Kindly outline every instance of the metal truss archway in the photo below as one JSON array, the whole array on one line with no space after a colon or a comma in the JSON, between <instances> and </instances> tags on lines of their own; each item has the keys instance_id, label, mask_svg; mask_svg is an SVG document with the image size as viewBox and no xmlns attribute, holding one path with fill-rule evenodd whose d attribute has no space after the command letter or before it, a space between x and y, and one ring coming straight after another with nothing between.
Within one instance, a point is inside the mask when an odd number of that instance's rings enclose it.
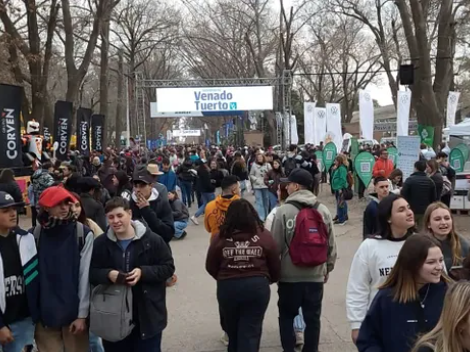
<instances>
[{"instance_id":1,"label":"metal truss archway","mask_svg":"<svg viewBox=\"0 0 470 352\"><path fill-rule=\"evenodd\" d=\"M192 87L232 87L255 86L275 86L274 96L277 97L277 105L274 110L280 112L281 119L276 118L276 129L277 143L285 147L290 142L290 117L292 113L291 107L292 77L292 72L288 70L284 70L281 77L269 78L233 78L211 79L187 79L165 80L153 80L144 78L142 73L136 73L135 91L136 103L134 108L136 109L136 125L137 133L142 135L145 145L147 138L146 117L150 115L149 108L149 102L145 101L145 89L152 89L173 87L177 88ZM284 128L284 120L287 116L288 128Z\"/></svg>"}]
</instances>

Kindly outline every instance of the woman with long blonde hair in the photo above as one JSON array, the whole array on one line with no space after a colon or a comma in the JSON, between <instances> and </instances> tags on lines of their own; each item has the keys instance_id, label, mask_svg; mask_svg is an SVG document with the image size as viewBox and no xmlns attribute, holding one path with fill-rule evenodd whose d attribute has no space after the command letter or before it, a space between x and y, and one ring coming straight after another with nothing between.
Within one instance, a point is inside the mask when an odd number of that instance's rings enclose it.
<instances>
[{"instance_id":1,"label":"woman with long blonde hair","mask_svg":"<svg viewBox=\"0 0 470 352\"><path fill-rule=\"evenodd\" d=\"M452 214L449 208L442 202L436 202L429 205L423 217L423 232L428 233L439 240L444 257L447 272L452 275L451 271L452 267L460 267L469 253L470 246L467 240L456 233Z\"/></svg>"},{"instance_id":2,"label":"woman with long blonde hair","mask_svg":"<svg viewBox=\"0 0 470 352\"><path fill-rule=\"evenodd\" d=\"M466 281L460 281L450 287L445 297L442 314L435 328L431 331L420 338L411 352L463 352L470 351L470 282Z\"/></svg>"}]
</instances>

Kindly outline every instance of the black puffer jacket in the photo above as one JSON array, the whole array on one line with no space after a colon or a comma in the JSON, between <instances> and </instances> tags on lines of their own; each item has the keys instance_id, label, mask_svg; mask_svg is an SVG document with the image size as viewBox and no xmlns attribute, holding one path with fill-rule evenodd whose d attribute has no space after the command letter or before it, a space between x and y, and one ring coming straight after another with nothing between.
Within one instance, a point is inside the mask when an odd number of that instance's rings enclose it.
<instances>
[{"instance_id":1,"label":"black puffer jacket","mask_svg":"<svg viewBox=\"0 0 470 352\"><path fill-rule=\"evenodd\" d=\"M415 172L408 177L404 183L401 191L401 195L407 200L411 208L416 215L423 215L427 207L432 203L438 200L437 196L436 187L432 179L427 176L425 172Z\"/></svg>"},{"instance_id":2,"label":"black puffer jacket","mask_svg":"<svg viewBox=\"0 0 470 352\"><path fill-rule=\"evenodd\" d=\"M133 222L136 236L124 253L111 229L105 234L97 237L93 245L93 252L90 267L90 284L95 285L108 285L112 284L108 277L110 270L116 270L123 272L127 272L139 267L142 272L141 280L132 289L133 296L134 314L139 314L133 318L139 321L141 339L148 339L163 331L167 325L166 288L166 280L172 276L175 270L174 262L169 248L161 237L154 233L139 222ZM126 258L130 258L129 268L125 268Z\"/></svg>"},{"instance_id":3,"label":"black puffer jacket","mask_svg":"<svg viewBox=\"0 0 470 352\"><path fill-rule=\"evenodd\" d=\"M197 172L198 176L197 183L197 189L202 193L214 193L215 191L215 183L211 183L211 177L210 173L204 165L203 165L198 168Z\"/></svg>"}]
</instances>

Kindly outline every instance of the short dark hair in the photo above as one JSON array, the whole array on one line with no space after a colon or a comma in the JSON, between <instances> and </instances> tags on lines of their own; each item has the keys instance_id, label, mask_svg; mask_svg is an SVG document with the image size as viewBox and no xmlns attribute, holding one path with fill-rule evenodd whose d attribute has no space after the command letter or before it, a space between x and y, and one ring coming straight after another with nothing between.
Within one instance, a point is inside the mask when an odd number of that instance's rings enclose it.
<instances>
[{"instance_id":1,"label":"short dark hair","mask_svg":"<svg viewBox=\"0 0 470 352\"><path fill-rule=\"evenodd\" d=\"M170 165L170 161L169 158L166 157L162 159L162 166L163 164L166 165Z\"/></svg>"},{"instance_id":2,"label":"short dark hair","mask_svg":"<svg viewBox=\"0 0 470 352\"><path fill-rule=\"evenodd\" d=\"M107 214L117 208L118 208L122 207L125 211L130 210L130 206L129 202L125 199L121 197L114 197L106 203L105 208L105 213Z\"/></svg>"},{"instance_id":3,"label":"short dark hair","mask_svg":"<svg viewBox=\"0 0 470 352\"><path fill-rule=\"evenodd\" d=\"M51 161L44 161L46 162L42 163L42 169L47 170L53 167L53 165Z\"/></svg>"},{"instance_id":4,"label":"short dark hair","mask_svg":"<svg viewBox=\"0 0 470 352\"><path fill-rule=\"evenodd\" d=\"M381 176L377 177L374 180L374 186L378 184L380 182L388 181L385 177Z\"/></svg>"},{"instance_id":5,"label":"short dark hair","mask_svg":"<svg viewBox=\"0 0 470 352\"><path fill-rule=\"evenodd\" d=\"M293 152L297 149L297 145L293 144L292 143L289 147L289 151L292 152Z\"/></svg>"},{"instance_id":6,"label":"short dark hair","mask_svg":"<svg viewBox=\"0 0 470 352\"><path fill-rule=\"evenodd\" d=\"M438 152L437 154L437 158L448 158L448 157L447 153L440 151L442 152Z\"/></svg>"},{"instance_id":7,"label":"short dark hair","mask_svg":"<svg viewBox=\"0 0 470 352\"><path fill-rule=\"evenodd\" d=\"M414 165L415 169L419 171L420 172L425 172L427 165L427 164L426 160L417 160Z\"/></svg>"},{"instance_id":8,"label":"short dark hair","mask_svg":"<svg viewBox=\"0 0 470 352\"><path fill-rule=\"evenodd\" d=\"M221 182L221 186L222 190L227 190L238 182L238 177L231 175L224 177Z\"/></svg>"}]
</instances>

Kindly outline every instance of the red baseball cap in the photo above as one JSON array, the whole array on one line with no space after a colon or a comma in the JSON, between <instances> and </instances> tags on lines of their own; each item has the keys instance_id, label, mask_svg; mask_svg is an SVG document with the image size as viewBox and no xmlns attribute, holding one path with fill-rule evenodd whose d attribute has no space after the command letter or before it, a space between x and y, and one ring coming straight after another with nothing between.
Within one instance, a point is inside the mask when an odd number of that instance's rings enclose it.
<instances>
[{"instance_id":1,"label":"red baseball cap","mask_svg":"<svg viewBox=\"0 0 470 352\"><path fill-rule=\"evenodd\" d=\"M54 186L48 188L44 190L39 199L39 206L46 208L51 208L56 206L64 201L69 201L75 203L78 201L73 195L64 188L59 186Z\"/></svg>"}]
</instances>

